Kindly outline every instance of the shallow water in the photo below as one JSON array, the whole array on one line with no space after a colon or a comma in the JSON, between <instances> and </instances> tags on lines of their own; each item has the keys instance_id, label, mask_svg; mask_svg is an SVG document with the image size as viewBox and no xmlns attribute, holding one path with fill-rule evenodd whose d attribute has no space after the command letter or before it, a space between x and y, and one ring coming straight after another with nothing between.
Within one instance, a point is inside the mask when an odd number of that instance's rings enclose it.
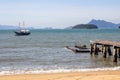
<instances>
[{"instance_id":1,"label":"shallow water","mask_svg":"<svg viewBox=\"0 0 120 80\"><path fill-rule=\"evenodd\" d=\"M65 46L72 46L72 48L75 44L80 45L82 45L87 44L85 45L89 46L89 41L92 40L100 39L101 40L105 40L120 41L120 35L119 37L120 30L118 29L101 29L97 30L32 30L31 32L32 34L28 36L15 36L14 32L9 30L0 31L0 73L3 74L9 74L15 73L13 74L24 73L34 73L51 72L78 71L95 70L120 69L120 59L118 59L118 63L112 63L113 57L108 57L107 59L103 59L101 54L100 52L98 56L90 56L90 54L88 53L84 53L74 54L73 52L66 49Z\"/></svg>"}]
</instances>

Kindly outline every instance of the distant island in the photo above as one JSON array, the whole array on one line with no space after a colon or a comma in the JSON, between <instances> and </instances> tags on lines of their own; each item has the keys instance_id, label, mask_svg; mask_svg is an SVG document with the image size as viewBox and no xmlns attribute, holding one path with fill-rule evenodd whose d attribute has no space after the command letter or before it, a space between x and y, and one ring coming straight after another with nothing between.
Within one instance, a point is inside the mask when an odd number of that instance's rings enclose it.
<instances>
[{"instance_id":1,"label":"distant island","mask_svg":"<svg viewBox=\"0 0 120 80\"><path fill-rule=\"evenodd\" d=\"M118 28L120 29L120 25Z\"/></svg>"},{"instance_id":2,"label":"distant island","mask_svg":"<svg viewBox=\"0 0 120 80\"><path fill-rule=\"evenodd\" d=\"M0 25L0 30L15 30L21 28L18 26L6 25ZM26 29L35 29L33 27L29 27Z\"/></svg>"},{"instance_id":3,"label":"distant island","mask_svg":"<svg viewBox=\"0 0 120 80\"><path fill-rule=\"evenodd\" d=\"M98 27L96 25L92 24L79 24L74 26L73 25L72 29L98 29Z\"/></svg>"},{"instance_id":4,"label":"distant island","mask_svg":"<svg viewBox=\"0 0 120 80\"><path fill-rule=\"evenodd\" d=\"M109 29L116 28L117 30L118 26L120 26L120 24L117 24L103 20L97 20L93 19L87 24L94 24L98 26L98 28L105 29Z\"/></svg>"},{"instance_id":5,"label":"distant island","mask_svg":"<svg viewBox=\"0 0 120 80\"><path fill-rule=\"evenodd\" d=\"M118 29L119 28L120 30L120 24L117 24L103 20L98 20L92 19L91 21L85 24L78 24L74 26L71 26L64 29Z\"/></svg>"},{"instance_id":6,"label":"distant island","mask_svg":"<svg viewBox=\"0 0 120 80\"><path fill-rule=\"evenodd\" d=\"M91 21L85 24L79 24L79 23L74 26L71 26L64 29L120 29L120 24L117 24L103 20L98 20L92 19ZM19 29L19 26L5 25L0 25L0 30L14 30ZM54 29L51 27L37 28L33 27L27 27L27 29Z\"/></svg>"},{"instance_id":7,"label":"distant island","mask_svg":"<svg viewBox=\"0 0 120 80\"><path fill-rule=\"evenodd\" d=\"M0 30L9 30L18 29L18 26L5 25L0 25Z\"/></svg>"}]
</instances>

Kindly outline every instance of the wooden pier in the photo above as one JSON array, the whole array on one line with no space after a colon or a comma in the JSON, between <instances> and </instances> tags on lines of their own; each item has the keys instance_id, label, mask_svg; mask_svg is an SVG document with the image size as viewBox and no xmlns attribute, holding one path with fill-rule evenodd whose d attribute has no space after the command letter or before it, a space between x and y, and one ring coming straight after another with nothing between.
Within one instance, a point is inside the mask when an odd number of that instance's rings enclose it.
<instances>
[{"instance_id":1,"label":"wooden pier","mask_svg":"<svg viewBox=\"0 0 120 80\"><path fill-rule=\"evenodd\" d=\"M117 42L105 40L104 41L102 40L96 40L96 42L95 40L93 44L90 44L91 49L89 50L91 50L90 54L92 55L94 51L94 55L98 55L99 49L98 45L101 46L101 51L104 58L108 57L107 56L107 52L109 55L110 56L114 55L113 56L113 62L117 62L117 58L119 57L120 59L120 42ZM111 50L112 49L114 50ZM113 52L112 53L112 51L113 51Z\"/></svg>"}]
</instances>

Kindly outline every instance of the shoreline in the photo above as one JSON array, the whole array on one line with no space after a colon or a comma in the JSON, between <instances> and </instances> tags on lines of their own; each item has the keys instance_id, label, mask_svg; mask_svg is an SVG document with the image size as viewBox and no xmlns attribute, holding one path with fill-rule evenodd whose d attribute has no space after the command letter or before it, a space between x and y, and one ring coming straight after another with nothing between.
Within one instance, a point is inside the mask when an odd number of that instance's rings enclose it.
<instances>
[{"instance_id":1,"label":"shoreline","mask_svg":"<svg viewBox=\"0 0 120 80\"><path fill-rule=\"evenodd\" d=\"M25 75L30 74L28 75L33 74L49 74L62 73L68 73L79 72L77 73L86 72L91 72L104 71L119 71L120 69L120 68L118 65L117 67L113 67L99 68L88 68L84 69L86 68L82 69L61 69L47 70L18 70L8 71L10 70L6 71L0 71L0 76L4 75L2 76L7 75L20 75L24 74Z\"/></svg>"},{"instance_id":2,"label":"shoreline","mask_svg":"<svg viewBox=\"0 0 120 80\"><path fill-rule=\"evenodd\" d=\"M9 75L0 75L0 80L94 80L92 79L101 80L119 80L120 78L119 73L120 75L120 70L113 70L115 71L112 70L110 71L95 71L81 72L68 72L54 73L49 73L35 74L23 74Z\"/></svg>"}]
</instances>

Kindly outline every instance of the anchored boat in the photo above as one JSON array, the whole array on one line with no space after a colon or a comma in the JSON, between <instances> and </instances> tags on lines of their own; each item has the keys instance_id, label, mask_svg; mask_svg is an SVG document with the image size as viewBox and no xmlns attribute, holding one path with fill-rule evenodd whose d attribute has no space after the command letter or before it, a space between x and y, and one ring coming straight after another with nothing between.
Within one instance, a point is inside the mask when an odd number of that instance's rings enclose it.
<instances>
[{"instance_id":1,"label":"anchored boat","mask_svg":"<svg viewBox=\"0 0 120 80\"><path fill-rule=\"evenodd\" d=\"M67 46L66 47L66 48L76 53L86 53L90 52L90 49L88 48L75 48L74 46L74 48Z\"/></svg>"},{"instance_id":2,"label":"anchored boat","mask_svg":"<svg viewBox=\"0 0 120 80\"><path fill-rule=\"evenodd\" d=\"M23 36L31 34L30 30L26 29L19 28L21 29L19 30L14 31L17 36ZM23 21L23 25L24 27L24 23ZM20 24L19 22L19 26L20 28Z\"/></svg>"},{"instance_id":3,"label":"anchored boat","mask_svg":"<svg viewBox=\"0 0 120 80\"><path fill-rule=\"evenodd\" d=\"M23 29L15 31L15 34L19 36L29 35L30 33L30 31L26 29Z\"/></svg>"}]
</instances>

